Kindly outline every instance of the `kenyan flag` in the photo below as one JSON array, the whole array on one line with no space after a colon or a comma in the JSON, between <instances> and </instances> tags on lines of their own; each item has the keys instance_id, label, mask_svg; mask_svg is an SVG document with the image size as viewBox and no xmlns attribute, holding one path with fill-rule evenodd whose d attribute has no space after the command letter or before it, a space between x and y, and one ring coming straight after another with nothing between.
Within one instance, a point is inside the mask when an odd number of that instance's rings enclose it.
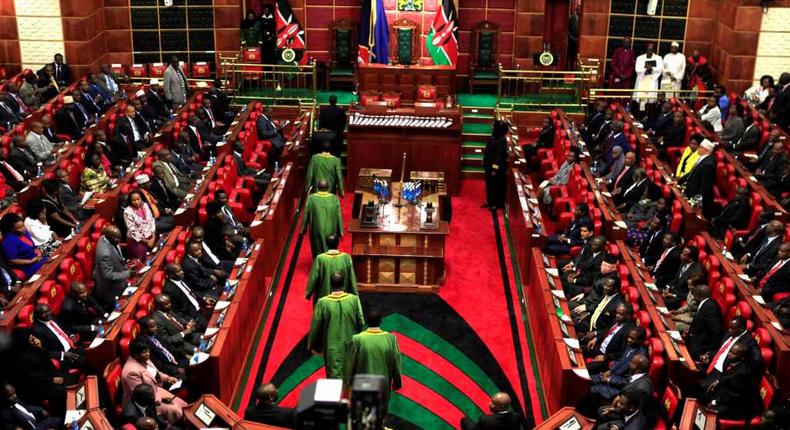
<instances>
[{"instance_id":1,"label":"kenyan flag","mask_svg":"<svg viewBox=\"0 0 790 430\"><path fill-rule=\"evenodd\" d=\"M456 65L458 58L458 15L454 4L454 0L440 0L441 8L437 10L436 14L426 41L427 47L435 65Z\"/></svg>"}]
</instances>

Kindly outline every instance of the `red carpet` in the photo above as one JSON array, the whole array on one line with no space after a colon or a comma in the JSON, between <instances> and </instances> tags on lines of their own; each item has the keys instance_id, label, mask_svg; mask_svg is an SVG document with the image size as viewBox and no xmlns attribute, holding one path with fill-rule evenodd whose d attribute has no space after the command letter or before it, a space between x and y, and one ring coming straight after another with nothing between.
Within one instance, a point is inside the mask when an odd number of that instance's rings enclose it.
<instances>
[{"instance_id":1,"label":"red carpet","mask_svg":"<svg viewBox=\"0 0 790 430\"><path fill-rule=\"evenodd\" d=\"M434 414L442 428L456 427L460 419L471 406L476 414L488 412L488 400L492 388L510 392L516 405L532 420L533 411L540 411L524 330L520 305L508 261L509 286L516 324L513 329L504 286L493 221L490 212L478 207L484 199L484 181L464 180L461 195L452 199L453 218L446 248L447 279L438 296L366 294L362 298L363 309L374 307L402 313L430 314L430 319L416 322L407 317L412 332L397 330L402 352L412 362L404 366L404 387L399 393L403 398L398 404L417 404ZM284 368L290 373L309 358L304 341L310 323L312 304L304 298L305 286L312 261L307 237L304 237L294 268L268 356L263 357L266 342L277 312L270 312L254 366L260 365L256 380L282 382ZM302 387L325 374L322 368L301 368L301 381L286 393L281 392L283 406L295 406ZM255 384L251 381L245 388L239 410L246 407ZM349 219L353 195L347 195L342 204L345 220ZM344 235L340 250L350 250L350 235ZM279 285L273 303L278 304L285 285ZM389 411L409 422L408 411ZM518 363L516 345L518 349L524 363ZM420 428L412 420L407 428ZM283 274L280 283L285 283L289 276ZM514 328L518 333L519 340L514 339ZM412 308L427 306L424 311ZM433 325L425 332L426 325ZM445 320L448 327L442 329Z\"/></svg>"}]
</instances>

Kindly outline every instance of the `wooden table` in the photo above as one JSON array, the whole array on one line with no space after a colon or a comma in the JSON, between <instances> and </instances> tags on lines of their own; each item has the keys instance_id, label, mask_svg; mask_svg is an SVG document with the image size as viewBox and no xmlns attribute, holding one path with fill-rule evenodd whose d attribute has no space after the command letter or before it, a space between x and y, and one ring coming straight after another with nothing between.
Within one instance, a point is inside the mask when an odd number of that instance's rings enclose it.
<instances>
[{"instance_id":1,"label":"wooden table","mask_svg":"<svg viewBox=\"0 0 790 430\"><path fill-rule=\"evenodd\" d=\"M450 194L458 194L460 189L461 169L461 151L462 129L460 112L456 109L440 110L432 115L415 115L414 108L400 108L387 111L383 116L407 115L423 117L444 117L452 120L452 125L446 128L377 126L349 124L347 135L348 148L347 165L347 189L355 189L359 171L362 167L392 169L393 178L400 178L403 154L407 154L405 178L409 178L408 173L412 171L435 171L444 173Z\"/></svg>"},{"instance_id":2,"label":"wooden table","mask_svg":"<svg viewBox=\"0 0 790 430\"><path fill-rule=\"evenodd\" d=\"M446 237L449 233L449 223L440 220L439 193L424 195L422 201L426 204L430 201L436 209L433 218L437 226L437 229L423 229L422 224L425 218L424 205L420 208L405 202L402 208L395 207L401 187L401 183L392 183L392 201L382 207L380 213L385 215L379 218L379 225L372 227L363 227L361 216L354 217L349 224L349 231L352 236L352 253L359 289L364 291L436 293L445 278L444 262ZM363 205L370 201L378 201L370 191L357 191Z\"/></svg>"},{"instance_id":3,"label":"wooden table","mask_svg":"<svg viewBox=\"0 0 790 430\"><path fill-rule=\"evenodd\" d=\"M580 427L568 427L571 428L579 428L583 430L589 430L593 428L595 424L595 422L586 417L572 407L564 407L552 415L545 421L536 427L536 430L555 430L564 425L571 425L573 419L578 423Z\"/></svg>"},{"instance_id":4,"label":"wooden table","mask_svg":"<svg viewBox=\"0 0 790 430\"><path fill-rule=\"evenodd\" d=\"M359 64L358 71L359 91L392 91L399 92L403 101L415 101L418 86L425 84L437 86L437 98L443 99L448 95L455 95L456 79L456 68L452 66L416 66L390 65L374 63L365 65Z\"/></svg>"}]
</instances>

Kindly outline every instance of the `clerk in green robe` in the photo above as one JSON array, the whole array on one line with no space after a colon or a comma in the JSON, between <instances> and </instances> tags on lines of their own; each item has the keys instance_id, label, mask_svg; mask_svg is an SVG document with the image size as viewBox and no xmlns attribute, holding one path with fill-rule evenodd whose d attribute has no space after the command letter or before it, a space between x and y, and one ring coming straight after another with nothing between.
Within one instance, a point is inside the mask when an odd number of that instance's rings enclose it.
<instances>
[{"instance_id":1,"label":"clerk in green robe","mask_svg":"<svg viewBox=\"0 0 790 430\"><path fill-rule=\"evenodd\" d=\"M332 293L319 299L314 308L308 340L308 348L316 354L323 354L327 378L343 378L345 355L348 343L354 335L362 330L364 323L364 319L359 298L357 295L344 292L344 275L340 272L334 272L331 276Z\"/></svg>"},{"instance_id":2,"label":"clerk in green robe","mask_svg":"<svg viewBox=\"0 0 790 430\"><path fill-rule=\"evenodd\" d=\"M325 179L321 179L318 184L318 192L308 196L304 211L301 230L301 234L304 234L308 226L310 227L310 243L313 258L329 250L326 240L327 236L333 234L338 236L342 236L343 230L343 225L341 209L339 200L335 195L328 192L328 183Z\"/></svg>"},{"instance_id":3,"label":"clerk in green robe","mask_svg":"<svg viewBox=\"0 0 790 430\"><path fill-rule=\"evenodd\" d=\"M318 255L313 263L309 277L306 292L306 299L313 299L314 305L321 298L330 294L332 290L331 277L335 272L343 274L343 286L342 290L348 293L356 295L357 291L356 279L352 260L350 255L338 250L339 239L337 235L332 234L326 237L326 242L329 249L327 252Z\"/></svg>"},{"instance_id":4,"label":"clerk in green robe","mask_svg":"<svg viewBox=\"0 0 790 430\"><path fill-rule=\"evenodd\" d=\"M307 174L305 182L305 191L316 190L321 179L325 179L328 183L328 193L337 194L342 198L344 196L341 160L329 152L331 148L331 143L325 140L321 144L322 152L312 156L307 168Z\"/></svg>"},{"instance_id":5,"label":"clerk in green robe","mask_svg":"<svg viewBox=\"0 0 790 430\"><path fill-rule=\"evenodd\" d=\"M382 376L391 390L398 390L402 387L401 376L401 358L397 339L394 335L379 328L381 323L381 316L378 312L374 311L368 314L367 320L368 326L367 330L353 336L349 344L345 359L344 383L346 387L350 387L355 375L360 374L369 374ZM389 397L382 402L386 411L386 407Z\"/></svg>"}]
</instances>

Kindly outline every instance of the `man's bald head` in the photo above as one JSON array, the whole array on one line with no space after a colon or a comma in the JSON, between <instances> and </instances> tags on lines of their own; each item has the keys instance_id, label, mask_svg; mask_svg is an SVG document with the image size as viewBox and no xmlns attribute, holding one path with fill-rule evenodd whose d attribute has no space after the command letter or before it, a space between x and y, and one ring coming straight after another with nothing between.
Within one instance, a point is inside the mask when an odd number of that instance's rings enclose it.
<instances>
[{"instance_id":1,"label":"man's bald head","mask_svg":"<svg viewBox=\"0 0 790 430\"><path fill-rule=\"evenodd\" d=\"M772 236L778 235L783 233L784 229L784 225L781 221L777 220L774 220L768 223L768 234Z\"/></svg>"},{"instance_id":2,"label":"man's bald head","mask_svg":"<svg viewBox=\"0 0 790 430\"><path fill-rule=\"evenodd\" d=\"M150 417L145 416L137 419L134 425L137 430L155 430L159 427L155 419Z\"/></svg>"},{"instance_id":3,"label":"man's bald head","mask_svg":"<svg viewBox=\"0 0 790 430\"><path fill-rule=\"evenodd\" d=\"M649 368L649 361L646 356L642 355L635 355L631 361L632 374L646 373Z\"/></svg>"},{"instance_id":4,"label":"man's bald head","mask_svg":"<svg viewBox=\"0 0 790 430\"><path fill-rule=\"evenodd\" d=\"M492 413L498 413L503 412L509 410L511 404L511 400L510 396L506 393L502 392L496 392L491 398L489 407Z\"/></svg>"},{"instance_id":5,"label":"man's bald head","mask_svg":"<svg viewBox=\"0 0 790 430\"><path fill-rule=\"evenodd\" d=\"M112 243L117 244L121 239L121 232L118 227L113 225L109 225L104 228L103 231L104 236L108 238Z\"/></svg>"},{"instance_id":6,"label":"man's bald head","mask_svg":"<svg viewBox=\"0 0 790 430\"><path fill-rule=\"evenodd\" d=\"M278 398L278 389L273 383L267 383L260 386L256 389L256 397L260 404L273 404L277 402Z\"/></svg>"},{"instance_id":7,"label":"man's bald head","mask_svg":"<svg viewBox=\"0 0 790 430\"><path fill-rule=\"evenodd\" d=\"M330 279L331 291L342 291L344 287L344 283L345 277L343 273L338 271L336 271L331 274Z\"/></svg>"},{"instance_id":8,"label":"man's bald head","mask_svg":"<svg viewBox=\"0 0 790 430\"><path fill-rule=\"evenodd\" d=\"M318 186L317 186L320 191L327 191L329 187L328 181L324 180L326 179L322 179L318 182Z\"/></svg>"},{"instance_id":9,"label":"man's bald head","mask_svg":"<svg viewBox=\"0 0 790 430\"><path fill-rule=\"evenodd\" d=\"M157 309L164 310L169 309L171 302L171 300L169 296L165 294L159 294L155 296L154 301L155 305Z\"/></svg>"}]
</instances>

